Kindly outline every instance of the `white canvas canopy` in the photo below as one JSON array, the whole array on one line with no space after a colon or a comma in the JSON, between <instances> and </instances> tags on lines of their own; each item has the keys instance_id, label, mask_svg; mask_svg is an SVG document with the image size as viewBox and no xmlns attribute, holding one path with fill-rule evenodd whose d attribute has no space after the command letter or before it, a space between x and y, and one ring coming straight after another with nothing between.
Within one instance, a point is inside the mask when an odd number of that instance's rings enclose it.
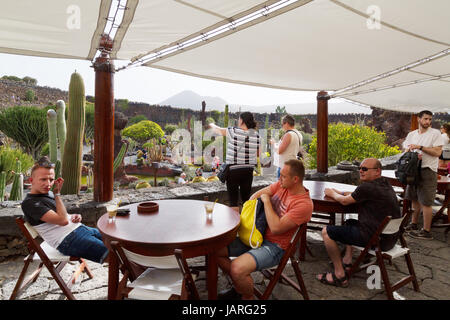
<instances>
[{"instance_id":1,"label":"white canvas canopy","mask_svg":"<svg viewBox=\"0 0 450 320\"><path fill-rule=\"evenodd\" d=\"M129 0L119 2L128 8L120 11L121 17L120 26L114 33L114 43L111 58L131 61L132 65L141 65L210 79L275 88L315 91L324 90L337 97L386 109L408 112L415 112L425 108L439 112L450 112L450 0L308 0L290 1L277 11L269 12L243 24L229 25L245 16L285 1L231 0ZM0 52L48 57L58 57L93 60L99 45L100 38L117 11L118 0L18 0L2 3L0 14ZM206 37L208 33L222 26L226 32ZM165 55L160 53L174 46L179 49ZM188 44L199 36L205 39L192 45ZM147 59L152 54L158 58Z\"/></svg>"}]
</instances>

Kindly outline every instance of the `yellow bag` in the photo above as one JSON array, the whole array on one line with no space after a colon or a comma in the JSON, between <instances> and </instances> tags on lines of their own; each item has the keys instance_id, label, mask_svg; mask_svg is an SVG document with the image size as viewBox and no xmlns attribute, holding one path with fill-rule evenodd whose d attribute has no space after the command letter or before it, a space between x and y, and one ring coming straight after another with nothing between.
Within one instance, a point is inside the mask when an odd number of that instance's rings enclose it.
<instances>
[{"instance_id":1,"label":"yellow bag","mask_svg":"<svg viewBox=\"0 0 450 320\"><path fill-rule=\"evenodd\" d=\"M246 245L252 248L258 248L262 245L263 239L263 235L267 226L267 223L264 210L264 205L260 199L256 199L252 200L249 200L244 203L242 211L240 217L240 226L238 232L239 237L242 242Z\"/></svg>"}]
</instances>

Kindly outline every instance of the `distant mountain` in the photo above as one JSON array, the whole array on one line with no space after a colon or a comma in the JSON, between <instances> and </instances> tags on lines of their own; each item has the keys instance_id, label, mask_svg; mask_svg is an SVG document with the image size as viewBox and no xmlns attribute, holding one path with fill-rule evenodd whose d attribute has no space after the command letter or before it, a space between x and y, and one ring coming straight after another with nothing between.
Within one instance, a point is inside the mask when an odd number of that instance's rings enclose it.
<instances>
[{"instance_id":1,"label":"distant mountain","mask_svg":"<svg viewBox=\"0 0 450 320\"><path fill-rule=\"evenodd\" d=\"M311 103L287 104L281 103L274 105L258 106L230 105L230 110L233 112L238 112L240 107L242 111L246 111L262 113L274 113L277 107L277 106L286 107L286 111L291 114L317 114L317 103ZM344 102L345 101L335 102L329 101L328 106L328 114L338 114L357 113L372 114L372 109L363 107L350 103Z\"/></svg>"},{"instance_id":2,"label":"distant mountain","mask_svg":"<svg viewBox=\"0 0 450 320\"><path fill-rule=\"evenodd\" d=\"M187 90L179 93L159 103L159 105L169 105L173 107L184 108L189 108L195 110L201 110L202 106L202 101L205 101L206 105L209 110L213 109L222 110L227 103L226 101L219 97L202 96L192 91Z\"/></svg>"},{"instance_id":3,"label":"distant mountain","mask_svg":"<svg viewBox=\"0 0 450 320\"><path fill-rule=\"evenodd\" d=\"M202 101L206 101L207 110L216 110L223 111L226 104L228 104L224 99L217 97L201 96L195 92L186 90L179 93L159 103L159 105L169 105L178 108L189 108L195 110L201 110L201 105ZM295 114L317 114L317 103L285 104L281 103L274 105L256 106L229 104L230 112L247 111L261 113L274 113L277 106L285 106L288 113ZM372 109L366 108L340 100L330 100L328 106L328 110L330 114L347 113L361 113L370 114Z\"/></svg>"}]
</instances>

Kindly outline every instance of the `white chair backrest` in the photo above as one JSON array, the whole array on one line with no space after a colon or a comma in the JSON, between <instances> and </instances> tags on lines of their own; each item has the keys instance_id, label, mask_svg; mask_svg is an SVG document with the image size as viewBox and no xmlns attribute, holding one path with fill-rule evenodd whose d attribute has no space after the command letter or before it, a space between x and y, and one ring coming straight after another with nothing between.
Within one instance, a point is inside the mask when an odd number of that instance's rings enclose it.
<instances>
[{"instance_id":1,"label":"white chair backrest","mask_svg":"<svg viewBox=\"0 0 450 320\"><path fill-rule=\"evenodd\" d=\"M382 234L394 234L398 232L401 224L406 216L406 215L400 218L392 219L391 219L387 225L385 227L382 232Z\"/></svg>"},{"instance_id":2,"label":"white chair backrest","mask_svg":"<svg viewBox=\"0 0 450 320\"><path fill-rule=\"evenodd\" d=\"M142 266L148 267L152 267L160 269L177 269L180 268L174 255L157 257L153 256L146 256L135 253L128 250L122 247L123 251L130 262L133 262Z\"/></svg>"},{"instance_id":3,"label":"white chair backrest","mask_svg":"<svg viewBox=\"0 0 450 320\"><path fill-rule=\"evenodd\" d=\"M24 222L24 224L26 228L32 237L34 239L38 237L39 235L38 233L33 226L31 226L28 222Z\"/></svg>"}]
</instances>

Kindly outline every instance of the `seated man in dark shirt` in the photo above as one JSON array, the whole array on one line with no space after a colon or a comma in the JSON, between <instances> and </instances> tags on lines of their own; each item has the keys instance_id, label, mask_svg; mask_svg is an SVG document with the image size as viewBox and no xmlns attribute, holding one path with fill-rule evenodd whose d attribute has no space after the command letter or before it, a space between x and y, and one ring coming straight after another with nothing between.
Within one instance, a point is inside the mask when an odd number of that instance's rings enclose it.
<instances>
[{"instance_id":1,"label":"seated man in dark shirt","mask_svg":"<svg viewBox=\"0 0 450 320\"><path fill-rule=\"evenodd\" d=\"M364 160L359 168L360 179L362 183L352 193L348 192L343 192L333 189L325 188L325 195L332 198L342 204L347 205L355 203L358 205L358 220L348 219L343 226L328 226L322 229L323 240L329 256L334 266L334 272L316 275L318 280L326 284L344 287L348 287L348 279L346 275L345 269L351 267L352 263L352 245L364 247L368 242L386 216L397 218L401 217L401 211L398 204L397 197L391 185L385 178L381 177L382 166L379 160L373 158L369 158ZM390 237L381 238L381 246L382 250L389 250L395 245L397 238L395 235ZM339 242L347 245L344 257L342 259L340 250L336 242Z\"/></svg>"},{"instance_id":2,"label":"seated man in dark shirt","mask_svg":"<svg viewBox=\"0 0 450 320\"><path fill-rule=\"evenodd\" d=\"M108 250L102 241L101 235L97 229L88 227L81 223L81 215L77 214L69 215L62 201L59 193L62 187L64 179L60 178L55 180L54 164L50 163L47 157L43 157L32 167L31 174L31 189L22 203L22 210L24 213L25 220L33 226L39 234L50 246L55 248L64 255L73 256L87 259L95 262L102 263L106 258L108 254ZM50 191L53 185L53 192Z\"/></svg>"}]
</instances>

